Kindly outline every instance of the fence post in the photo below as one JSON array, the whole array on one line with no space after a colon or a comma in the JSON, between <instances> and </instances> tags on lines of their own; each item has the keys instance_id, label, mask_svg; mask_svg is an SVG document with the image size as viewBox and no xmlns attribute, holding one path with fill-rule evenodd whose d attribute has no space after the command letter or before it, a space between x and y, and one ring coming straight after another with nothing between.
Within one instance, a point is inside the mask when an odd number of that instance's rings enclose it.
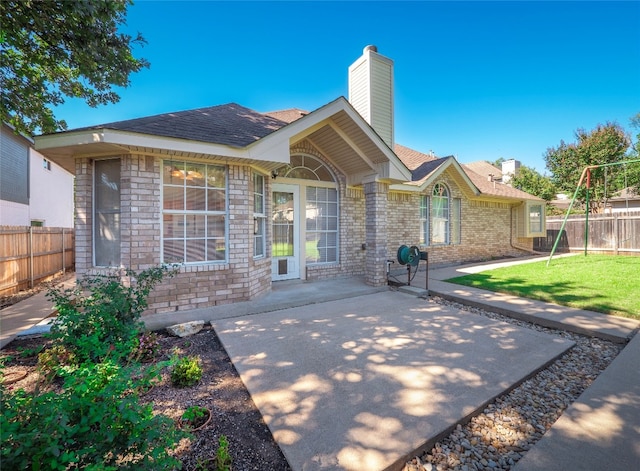
<instances>
[{"instance_id":1,"label":"fence post","mask_svg":"<svg viewBox=\"0 0 640 471\"><path fill-rule=\"evenodd\" d=\"M33 226L29 226L29 287L32 288L34 287L34 277L33 254Z\"/></svg>"},{"instance_id":2,"label":"fence post","mask_svg":"<svg viewBox=\"0 0 640 471\"><path fill-rule=\"evenodd\" d=\"M614 254L617 255L619 254L619 243L620 239L619 232L619 221L617 213L613 212L614 221L613 219L614 226L613 230L614 246Z\"/></svg>"},{"instance_id":3,"label":"fence post","mask_svg":"<svg viewBox=\"0 0 640 471\"><path fill-rule=\"evenodd\" d=\"M62 231L62 269L63 275L66 274L66 270L65 251L65 230L63 226Z\"/></svg>"}]
</instances>

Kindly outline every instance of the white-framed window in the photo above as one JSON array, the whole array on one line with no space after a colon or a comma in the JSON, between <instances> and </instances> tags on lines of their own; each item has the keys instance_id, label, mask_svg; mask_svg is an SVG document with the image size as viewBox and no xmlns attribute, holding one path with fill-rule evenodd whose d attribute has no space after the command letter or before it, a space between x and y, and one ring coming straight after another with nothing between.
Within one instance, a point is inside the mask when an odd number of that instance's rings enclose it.
<instances>
[{"instance_id":1,"label":"white-framed window","mask_svg":"<svg viewBox=\"0 0 640 471\"><path fill-rule=\"evenodd\" d=\"M420 195L420 244L425 245L429 245L429 197L426 195Z\"/></svg>"},{"instance_id":2,"label":"white-framed window","mask_svg":"<svg viewBox=\"0 0 640 471\"><path fill-rule=\"evenodd\" d=\"M94 160L93 231L93 262L96 267L118 267L121 263L121 229L120 225L121 207L121 170L120 159Z\"/></svg>"},{"instance_id":3,"label":"white-framed window","mask_svg":"<svg viewBox=\"0 0 640 471\"><path fill-rule=\"evenodd\" d=\"M163 263L186 263L225 262L227 258L228 209L227 198L227 166L172 160L165 160L163 164L162 197L162 223L163 227L162 256Z\"/></svg>"},{"instance_id":4,"label":"white-framed window","mask_svg":"<svg viewBox=\"0 0 640 471\"><path fill-rule=\"evenodd\" d=\"M450 239L449 224L449 192L446 186L441 183L437 183L433 188L431 200L432 204L432 228L431 241L433 245L444 245L449 244Z\"/></svg>"},{"instance_id":5,"label":"white-framed window","mask_svg":"<svg viewBox=\"0 0 640 471\"><path fill-rule=\"evenodd\" d=\"M254 205L253 211L254 229L254 257L257 258L264 257L266 248L265 237L266 220L265 195L265 179L263 175L253 172L253 183Z\"/></svg>"},{"instance_id":6,"label":"white-framed window","mask_svg":"<svg viewBox=\"0 0 640 471\"><path fill-rule=\"evenodd\" d=\"M529 233L543 233L543 204L529 204Z\"/></svg>"},{"instance_id":7,"label":"white-framed window","mask_svg":"<svg viewBox=\"0 0 640 471\"><path fill-rule=\"evenodd\" d=\"M434 187L430 197L426 195L421 195L420 204L420 242L424 245L452 245L461 243L461 198L452 198L446 185L442 183L437 183Z\"/></svg>"},{"instance_id":8,"label":"white-framed window","mask_svg":"<svg viewBox=\"0 0 640 471\"><path fill-rule=\"evenodd\" d=\"M336 263L338 259L338 200L337 189L325 187L306 186L306 244L305 248L307 264Z\"/></svg>"}]
</instances>

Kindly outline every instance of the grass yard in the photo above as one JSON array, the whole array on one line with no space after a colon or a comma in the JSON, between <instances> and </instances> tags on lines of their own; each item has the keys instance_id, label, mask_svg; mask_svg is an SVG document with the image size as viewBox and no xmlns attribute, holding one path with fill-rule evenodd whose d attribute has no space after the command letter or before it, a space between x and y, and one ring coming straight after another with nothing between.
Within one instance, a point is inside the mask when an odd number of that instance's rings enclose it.
<instances>
[{"instance_id":1,"label":"grass yard","mask_svg":"<svg viewBox=\"0 0 640 471\"><path fill-rule=\"evenodd\" d=\"M450 279L446 281L458 284L540 300L587 310L628 317L640 320L640 257L596 255L576 255L571 257L553 258L548 268L545 261L516 265Z\"/></svg>"}]
</instances>

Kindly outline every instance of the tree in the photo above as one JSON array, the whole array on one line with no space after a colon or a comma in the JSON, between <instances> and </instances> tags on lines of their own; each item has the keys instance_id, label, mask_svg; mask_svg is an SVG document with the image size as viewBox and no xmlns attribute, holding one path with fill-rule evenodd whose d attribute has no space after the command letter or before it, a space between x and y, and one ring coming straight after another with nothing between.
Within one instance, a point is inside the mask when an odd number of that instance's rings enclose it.
<instances>
[{"instance_id":1,"label":"tree","mask_svg":"<svg viewBox=\"0 0 640 471\"><path fill-rule=\"evenodd\" d=\"M550 178L550 177L542 175L533 168L522 165L516 175L512 177L510 183L513 187L543 199L548 202L554 199L556 195L556 189Z\"/></svg>"},{"instance_id":2,"label":"tree","mask_svg":"<svg viewBox=\"0 0 640 471\"><path fill-rule=\"evenodd\" d=\"M502 163L506 161L506 159L502 157L501 157L496 160L492 162L488 162L492 165L500 169L502 165Z\"/></svg>"},{"instance_id":3,"label":"tree","mask_svg":"<svg viewBox=\"0 0 640 471\"><path fill-rule=\"evenodd\" d=\"M112 87L126 87L130 84L129 75L149 65L146 60L134 58L131 50L134 44L141 45L147 43L140 34L134 37L118 32L118 27L126 24L127 6L133 4L130 0L77 1L55 0L3 0L0 4L2 18L0 42L0 85L3 91L0 101L0 118L14 127L17 131L31 136L38 130L48 133L66 129L66 122L55 117L52 108L65 102L65 97L82 98L91 106L117 102L119 97Z\"/></svg>"},{"instance_id":4,"label":"tree","mask_svg":"<svg viewBox=\"0 0 640 471\"><path fill-rule=\"evenodd\" d=\"M623 166L623 171L618 177L618 189L630 188L635 194L640 194L640 162L637 162ZM630 125L637 131L636 140L631 146L627 156L627 160L635 160L640 159L640 112L630 119Z\"/></svg>"},{"instance_id":5,"label":"tree","mask_svg":"<svg viewBox=\"0 0 640 471\"><path fill-rule=\"evenodd\" d=\"M552 181L559 190L572 194L575 190L583 170L587 166L619 162L625 159L625 154L630 145L630 139L622 128L613 122L605 125L599 125L589 133L583 129L577 129L575 136L578 142L571 144L566 144L563 140L557 148L549 148L545 155L546 166L552 172ZM606 169L600 168L591 171L591 185L590 194L593 202L589 211L595 211L604 201L605 188L609 195L614 188L612 184L622 170L621 166L613 166ZM581 202L586 201L586 188L584 184L578 193L578 197Z\"/></svg>"}]
</instances>

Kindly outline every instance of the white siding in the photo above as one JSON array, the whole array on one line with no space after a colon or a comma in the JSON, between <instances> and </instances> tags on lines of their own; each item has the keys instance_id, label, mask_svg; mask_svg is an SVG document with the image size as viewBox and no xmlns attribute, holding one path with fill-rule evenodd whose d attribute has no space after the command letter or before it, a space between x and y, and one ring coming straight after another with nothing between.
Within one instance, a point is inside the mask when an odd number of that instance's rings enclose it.
<instances>
[{"instance_id":1,"label":"white siding","mask_svg":"<svg viewBox=\"0 0 640 471\"><path fill-rule=\"evenodd\" d=\"M394 107L393 84L393 61L366 47L362 56L349 67L349 100L352 105L380 136L392 150L394 146Z\"/></svg>"},{"instance_id":2,"label":"white siding","mask_svg":"<svg viewBox=\"0 0 640 471\"><path fill-rule=\"evenodd\" d=\"M30 170L31 186L30 209L30 221L42 221L45 227L63 227L70 228L74 226L74 196L73 191L74 179L73 175L51 161L49 170L43 164L45 157L31 148L30 155Z\"/></svg>"},{"instance_id":3,"label":"white siding","mask_svg":"<svg viewBox=\"0 0 640 471\"><path fill-rule=\"evenodd\" d=\"M13 226L30 226L29 209L29 205L17 203L5 200L0 200L0 226L4 225Z\"/></svg>"}]
</instances>

